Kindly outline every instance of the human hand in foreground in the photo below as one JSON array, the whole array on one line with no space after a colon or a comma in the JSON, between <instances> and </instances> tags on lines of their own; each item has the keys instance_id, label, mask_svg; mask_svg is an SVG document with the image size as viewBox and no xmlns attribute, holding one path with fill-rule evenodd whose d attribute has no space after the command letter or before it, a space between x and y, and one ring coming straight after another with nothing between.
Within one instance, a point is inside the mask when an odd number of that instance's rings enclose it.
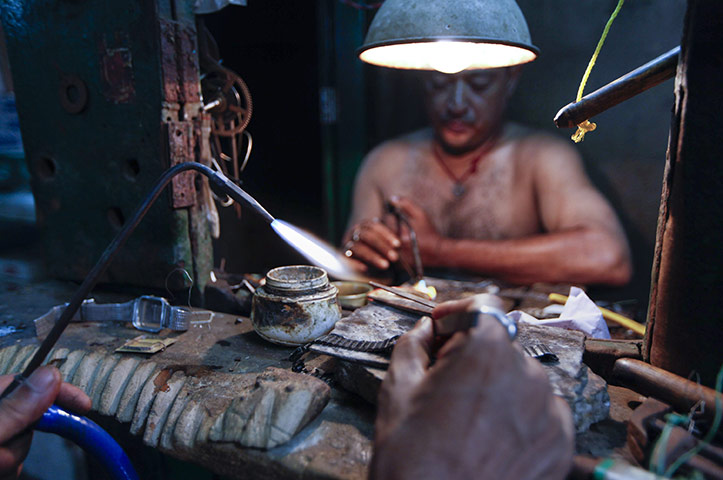
<instances>
[{"instance_id":1,"label":"human hand in foreground","mask_svg":"<svg viewBox=\"0 0 723 480\"><path fill-rule=\"evenodd\" d=\"M432 320L425 317L411 330L399 339L393 352L389 369L379 394L379 407L375 427L375 444L370 477L376 479L438 478L453 479L501 479L564 478L571 466L574 442L574 429L570 410L565 401L553 395L546 374L536 361L523 355L510 341L504 328L495 319L484 316L476 327L453 335L437 353L436 363L430 367L433 333ZM472 307L474 297L466 300L441 304L432 312L435 318Z\"/></svg>"},{"instance_id":2,"label":"human hand in foreground","mask_svg":"<svg viewBox=\"0 0 723 480\"><path fill-rule=\"evenodd\" d=\"M32 441L32 430L27 428L38 420L53 403L78 413L85 413L91 408L91 400L83 391L76 387L63 382L59 371L53 367L45 366L39 368L21 385L0 401L0 479L16 479L22 468L22 463L26 457ZM0 376L0 393L14 380L12 375Z\"/></svg>"}]
</instances>

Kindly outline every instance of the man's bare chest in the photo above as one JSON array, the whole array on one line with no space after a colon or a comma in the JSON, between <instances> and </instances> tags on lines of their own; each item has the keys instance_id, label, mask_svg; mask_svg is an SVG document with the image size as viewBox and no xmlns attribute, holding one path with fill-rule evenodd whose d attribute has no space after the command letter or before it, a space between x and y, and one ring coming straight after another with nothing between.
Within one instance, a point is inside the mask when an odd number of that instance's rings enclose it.
<instances>
[{"instance_id":1,"label":"man's bare chest","mask_svg":"<svg viewBox=\"0 0 723 480\"><path fill-rule=\"evenodd\" d=\"M394 190L411 199L424 210L439 233L453 238L502 239L522 237L539 232L539 223L533 187L525 174L515 167L514 163L503 158L495 157L492 161L470 175L460 184L459 179L452 178L443 171L427 164L422 168L405 169L396 179L389 179L395 185Z\"/></svg>"}]
</instances>

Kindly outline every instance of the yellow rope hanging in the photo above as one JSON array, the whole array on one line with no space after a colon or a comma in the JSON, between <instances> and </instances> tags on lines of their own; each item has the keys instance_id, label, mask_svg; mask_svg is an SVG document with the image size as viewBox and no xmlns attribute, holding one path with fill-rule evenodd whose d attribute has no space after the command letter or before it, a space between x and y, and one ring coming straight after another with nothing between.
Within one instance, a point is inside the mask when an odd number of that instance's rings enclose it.
<instances>
[{"instance_id":1,"label":"yellow rope hanging","mask_svg":"<svg viewBox=\"0 0 723 480\"><path fill-rule=\"evenodd\" d=\"M625 0L618 0L618 4L607 22L597 46L583 76L582 80L577 93L576 102L580 101L583 95L583 91L592 69L595 64L599 54L614 20L618 14ZM574 142L578 143L582 141L586 133L595 130L596 124L592 122L588 119L578 125L577 131L571 137Z\"/></svg>"}]
</instances>

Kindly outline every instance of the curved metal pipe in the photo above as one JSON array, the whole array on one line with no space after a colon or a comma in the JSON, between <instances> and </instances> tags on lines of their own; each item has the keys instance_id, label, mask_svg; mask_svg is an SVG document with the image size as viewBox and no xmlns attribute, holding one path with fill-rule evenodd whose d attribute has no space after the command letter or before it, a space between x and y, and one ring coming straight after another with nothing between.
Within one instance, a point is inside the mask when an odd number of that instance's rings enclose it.
<instances>
[{"instance_id":1,"label":"curved metal pipe","mask_svg":"<svg viewBox=\"0 0 723 480\"><path fill-rule=\"evenodd\" d=\"M579 102L571 103L562 108L555 116L554 121L558 128L566 128L573 127L610 108L674 76L677 66L680 47L678 46L636 69L593 92L583 97Z\"/></svg>"},{"instance_id":2,"label":"curved metal pipe","mask_svg":"<svg viewBox=\"0 0 723 480\"><path fill-rule=\"evenodd\" d=\"M124 244L163 190L175 175L188 170L195 170L207 177L212 185L225 192L235 200L248 205L270 224L275 218L267 211L252 197L226 177L206 166L196 162L185 162L177 165L165 171L157 181L150 193L143 201L129 221L124 225L93 267L71 299L59 318L26 367L0 395L1 400L15 389L41 365L74 315L78 310L84 300L97 283L119 250Z\"/></svg>"}]
</instances>

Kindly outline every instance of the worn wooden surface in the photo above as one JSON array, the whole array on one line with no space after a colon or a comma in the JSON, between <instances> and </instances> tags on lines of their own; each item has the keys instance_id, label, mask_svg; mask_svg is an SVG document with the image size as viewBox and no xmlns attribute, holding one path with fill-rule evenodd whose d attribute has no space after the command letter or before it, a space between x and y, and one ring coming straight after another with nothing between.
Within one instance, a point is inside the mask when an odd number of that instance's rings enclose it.
<instances>
[{"instance_id":1,"label":"worn wooden surface","mask_svg":"<svg viewBox=\"0 0 723 480\"><path fill-rule=\"evenodd\" d=\"M291 364L287 359L292 350L265 342L253 332L249 320L217 313L210 326L197 327L184 334L165 333L179 339L164 352L148 357L137 354L114 354L113 349L141 333L127 326L72 325L52 353L49 361L57 364L65 377L88 392L94 398L93 417L120 437L127 436L135 442L140 441L174 457L196 463L228 478L366 478L371 453L374 407L339 388L332 389L327 404L315 418L285 443L271 446L298 427L284 423L284 419L303 417L323 403L311 398L329 394L316 379L289 373ZM32 319L66 300L72 293L73 285L47 282L0 294L0 326L14 326L22 330L0 339L0 372L20 369L38 345L31 328L25 328ZM544 306L547 286L506 290L519 308ZM451 298L469 295L486 288L483 282L470 288L468 282L448 282L444 295ZM310 372L330 371L334 369L326 357L306 362ZM372 391L371 385L377 384L384 372L367 368L369 385L361 391ZM100 303L127 300L125 295L106 294L95 296ZM283 425L282 431L260 428L260 417L274 420L264 425ZM299 404L303 406L301 415L288 415L289 410L296 410ZM249 404L258 405L258 411L249 412ZM243 443L272 448L243 447ZM565 287L553 287L554 291L566 292ZM595 427L585 435L596 435ZM254 399L244 405L244 399Z\"/></svg>"},{"instance_id":2,"label":"worn wooden surface","mask_svg":"<svg viewBox=\"0 0 723 480\"><path fill-rule=\"evenodd\" d=\"M126 325L71 324L49 357L48 362L57 365L66 380L82 388L93 400L93 415L115 422L147 445L182 460L191 461L230 478L366 478L371 449L373 409L342 391L332 392L324 382L311 376L290 372L291 363L286 360L293 349L276 346L264 341L254 333L248 319L237 320L236 316L215 314L212 322L180 334L163 331L160 336L177 336L179 340L164 351L151 356L113 353L114 349L142 333ZM0 374L19 372L40 344L29 327L14 334L0 338ZM23 327L30 317L44 313L48 300L32 305L32 291L21 291L17 297L15 314L2 316L2 323Z\"/></svg>"},{"instance_id":3,"label":"worn wooden surface","mask_svg":"<svg viewBox=\"0 0 723 480\"><path fill-rule=\"evenodd\" d=\"M558 358L558 362L542 363L543 368L548 376L553 392L565 400L571 408L576 431L580 433L587 431L591 425L608 417L610 401L607 391L607 384L603 379L591 371L582 361L584 346L584 335L579 332L552 327L543 327L525 324L520 324L518 332L517 343L521 346L530 346L541 343L547 346ZM338 380L345 387L375 404L377 393L386 373L385 369L361 364L357 361L351 362L342 354L337 376ZM338 355L333 349L327 348L329 354Z\"/></svg>"},{"instance_id":4,"label":"worn wooden surface","mask_svg":"<svg viewBox=\"0 0 723 480\"><path fill-rule=\"evenodd\" d=\"M530 347L542 343L558 356L558 362L543 364L554 392L566 400L572 411L576 429L579 433L587 431L591 425L608 417L609 399L605 381L593 372L583 363L584 333L552 327L521 324L518 328L517 343L523 347ZM384 298L383 302L375 302L357 310L337 323L331 333L349 340L380 342L402 334L410 328L426 311L411 308L414 302L384 292L374 291L380 294L372 298ZM384 377L389 354L381 352L357 352L343 347L315 344L310 347L313 352L335 356L341 360L336 375L341 385L375 404L378 389ZM437 289L441 300L465 297L481 293L493 292L503 297L506 303L505 309L509 310L514 307L538 310L549 304L548 294L561 290L569 290L569 286L547 285L537 285L530 287L502 288L490 281L472 283L438 279L431 279L427 282Z\"/></svg>"}]
</instances>

